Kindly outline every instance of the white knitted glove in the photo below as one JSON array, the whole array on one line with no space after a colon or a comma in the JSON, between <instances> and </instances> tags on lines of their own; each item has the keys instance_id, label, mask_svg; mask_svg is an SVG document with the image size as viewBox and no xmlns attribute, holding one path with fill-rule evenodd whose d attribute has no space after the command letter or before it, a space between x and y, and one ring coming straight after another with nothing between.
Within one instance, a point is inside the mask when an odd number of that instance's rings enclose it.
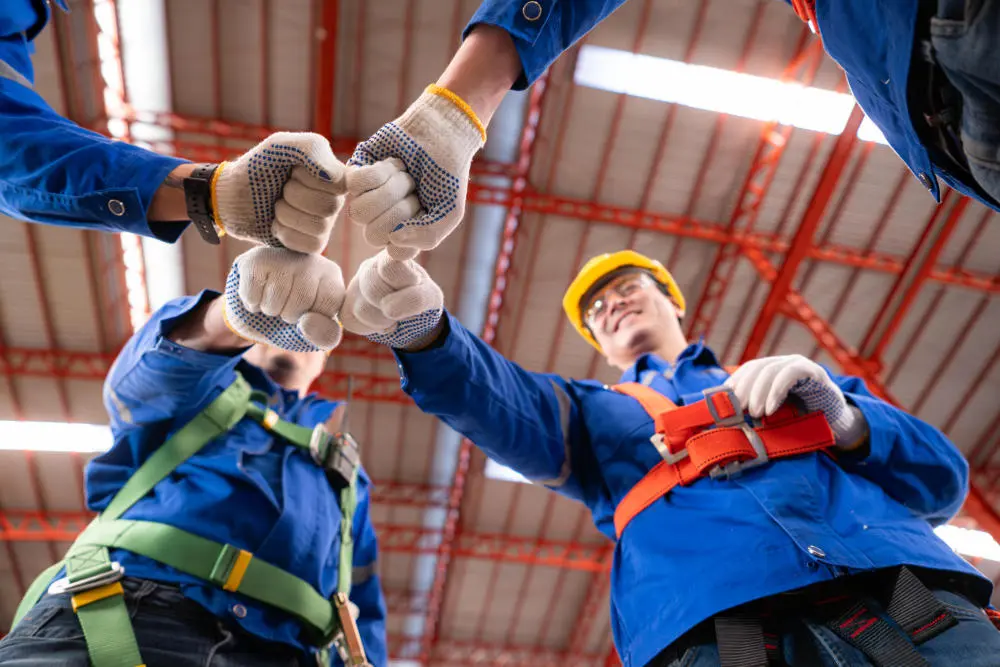
<instances>
[{"instance_id":1,"label":"white knitted glove","mask_svg":"<svg viewBox=\"0 0 1000 667\"><path fill-rule=\"evenodd\" d=\"M319 134L282 132L273 134L233 162L224 162L213 187L217 217L226 233L233 237L271 246L283 246L300 252L311 253L321 252L327 243L346 192L345 174L346 168L334 155L327 140Z\"/></svg>"},{"instance_id":2,"label":"white knitted glove","mask_svg":"<svg viewBox=\"0 0 1000 667\"><path fill-rule=\"evenodd\" d=\"M868 435L868 424L859 409L848 404L843 393L821 366L801 355L785 355L758 359L742 364L724 384L733 389L739 402L752 417L757 418L773 414L785 401L789 394L793 394L801 400L805 409L810 412L817 411L823 412L834 434L836 445L842 448L852 448L860 443Z\"/></svg>"},{"instance_id":3,"label":"white knitted glove","mask_svg":"<svg viewBox=\"0 0 1000 667\"><path fill-rule=\"evenodd\" d=\"M396 348L404 348L430 333L440 321L443 310L443 294L439 286L432 280L423 267L412 260L400 261L391 258L385 250L363 262L348 286L346 300L340 314L345 330L365 336L374 342Z\"/></svg>"},{"instance_id":4,"label":"white knitted glove","mask_svg":"<svg viewBox=\"0 0 1000 667\"><path fill-rule=\"evenodd\" d=\"M368 166L391 157L397 158L414 182L421 211L413 211L411 205L392 214L398 219L390 229L387 223L377 232L366 233L366 238L376 239L380 247L388 244L414 250L397 254L413 256L416 250L433 249L456 228L463 217L470 169L473 156L485 143L485 129L475 121L473 112L459 100L449 98L449 92L431 85L398 119L383 126L372 137L358 145L348 164L352 166ZM350 212L360 211L356 222L367 224L388 212L411 192L405 188L383 188L376 200L360 208L352 203ZM354 175L347 184L352 199L386 184L393 171L380 171Z\"/></svg>"},{"instance_id":5,"label":"white knitted glove","mask_svg":"<svg viewBox=\"0 0 1000 667\"><path fill-rule=\"evenodd\" d=\"M417 253L418 249L390 244L390 235L402 223L412 218L423 210L415 193L416 186L414 180L405 170L403 162L397 158L388 158L372 165L349 169L346 176L348 192L363 192L348 198L348 214L351 220L363 226L366 242L375 247L385 248L392 258L401 260L412 259Z\"/></svg>"},{"instance_id":6,"label":"white knitted glove","mask_svg":"<svg viewBox=\"0 0 1000 667\"><path fill-rule=\"evenodd\" d=\"M227 323L234 332L252 342L266 344L290 351L308 351L331 350L342 340L342 327L336 317L344 301L345 289L340 266L321 255L306 255L282 248L256 247L237 257L227 279L225 294L225 315Z\"/></svg>"}]
</instances>

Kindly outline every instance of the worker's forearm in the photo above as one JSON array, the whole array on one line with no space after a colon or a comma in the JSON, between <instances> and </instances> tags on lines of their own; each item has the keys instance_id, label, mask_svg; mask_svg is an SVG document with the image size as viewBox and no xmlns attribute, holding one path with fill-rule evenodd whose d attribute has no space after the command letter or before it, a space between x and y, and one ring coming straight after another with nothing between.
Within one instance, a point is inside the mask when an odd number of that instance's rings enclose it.
<instances>
[{"instance_id":1,"label":"worker's forearm","mask_svg":"<svg viewBox=\"0 0 1000 667\"><path fill-rule=\"evenodd\" d=\"M489 121L506 94L521 73L522 65L513 41L508 33L502 29L488 24L481 24L474 29L464 41L437 83L455 93L470 105L484 125L488 125Z\"/></svg>"},{"instance_id":2,"label":"worker's forearm","mask_svg":"<svg viewBox=\"0 0 1000 667\"><path fill-rule=\"evenodd\" d=\"M218 297L192 311L167 334L167 338L179 344L194 350L213 353L233 353L248 348L252 343L234 333L226 323L224 313L224 298Z\"/></svg>"},{"instance_id":3,"label":"worker's forearm","mask_svg":"<svg viewBox=\"0 0 1000 667\"><path fill-rule=\"evenodd\" d=\"M444 334L446 325L445 317L443 315L435 328L430 331L424 336L414 341L402 349L407 352L419 352L435 345Z\"/></svg>"},{"instance_id":4,"label":"worker's forearm","mask_svg":"<svg viewBox=\"0 0 1000 667\"><path fill-rule=\"evenodd\" d=\"M147 212L147 220L158 222L185 221L189 220L185 199L183 185L184 178L188 176L195 168L195 164L183 164L172 170L156 191Z\"/></svg>"}]
</instances>

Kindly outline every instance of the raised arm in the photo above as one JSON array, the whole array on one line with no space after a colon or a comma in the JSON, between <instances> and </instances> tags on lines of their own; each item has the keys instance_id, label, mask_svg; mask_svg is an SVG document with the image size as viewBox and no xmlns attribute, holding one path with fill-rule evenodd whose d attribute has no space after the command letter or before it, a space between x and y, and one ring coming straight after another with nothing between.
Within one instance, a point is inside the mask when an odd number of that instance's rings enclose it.
<instances>
[{"instance_id":1,"label":"raised arm","mask_svg":"<svg viewBox=\"0 0 1000 667\"><path fill-rule=\"evenodd\" d=\"M383 252L364 262L348 287L348 294L341 316L346 329L393 348L398 357L403 386L423 411L433 414L470 439L495 460L520 472L527 478L583 501L600 487L573 385L557 376L529 372L512 363L462 327L453 317L443 312L441 292L419 264L411 260L396 261Z\"/></svg>"},{"instance_id":2,"label":"raised arm","mask_svg":"<svg viewBox=\"0 0 1000 667\"><path fill-rule=\"evenodd\" d=\"M205 211L204 236L210 240L224 234L262 244L286 247L303 252L317 252L326 245L344 194L343 166L334 156L326 139L311 133L276 133L234 160L220 165L195 165L91 132L58 115L30 86L30 81L0 77L0 194L0 213L29 222L116 232L128 232L174 243L190 223L184 179L197 177L188 183L189 193Z\"/></svg>"},{"instance_id":3,"label":"raised arm","mask_svg":"<svg viewBox=\"0 0 1000 667\"><path fill-rule=\"evenodd\" d=\"M386 230L368 233L369 241L380 247L389 247L397 259L410 258L419 250L430 250L442 242L462 221L472 159L486 141L488 124L509 89L523 89L536 80L559 55L623 4L626 0L489 0L481 5L463 34L465 40L441 76L400 117L388 123L357 147L350 164L364 167L391 158L397 161L415 181L417 205L396 211L396 224ZM352 194L359 195L367 188L352 189Z\"/></svg>"}]
</instances>

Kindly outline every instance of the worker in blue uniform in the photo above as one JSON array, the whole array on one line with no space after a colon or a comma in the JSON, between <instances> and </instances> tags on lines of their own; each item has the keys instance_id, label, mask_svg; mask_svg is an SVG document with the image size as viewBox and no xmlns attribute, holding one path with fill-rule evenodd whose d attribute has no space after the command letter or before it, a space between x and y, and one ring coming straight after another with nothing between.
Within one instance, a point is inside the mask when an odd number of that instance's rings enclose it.
<instances>
[{"instance_id":1,"label":"worker in blue uniform","mask_svg":"<svg viewBox=\"0 0 1000 667\"><path fill-rule=\"evenodd\" d=\"M857 102L924 187L940 202L939 181L1000 211L1000 58L1000 4L986 0L785 0L819 33L828 54L842 67ZM366 166L390 157L401 160L417 185L419 212L406 205L393 213L394 227L369 229L369 240L391 248L398 259L437 246L461 221L471 158L486 140L486 128L508 89L524 89L538 79L559 56L627 0L485 0L463 32L464 41L445 71L399 118L386 124L356 149L352 163Z\"/></svg>"},{"instance_id":2,"label":"worker in blue uniform","mask_svg":"<svg viewBox=\"0 0 1000 667\"><path fill-rule=\"evenodd\" d=\"M64 571L58 566L43 573L19 611L20 620L0 643L0 666L217 667L326 664L327 644L341 632L361 643L367 657L348 664L386 667L385 605L377 571L378 546L370 515L370 483L354 451L323 451L342 416L337 403L307 392L343 335L336 317L345 293L340 267L321 255L305 255L279 248L257 247L236 258L223 296L211 291L169 301L128 341L111 368L103 393L114 439L113 447L90 462L85 473L88 508L101 513L72 547ZM207 415L212 424L192 443L190 435ZM233 395L238 414L218 407ZM182 442L180 456L165 466L162 456L173 456Z\"/></svg>"},{"instance_id":3,"label":"worker in blue uniform","mask_svg":"<svg viewBox=\"0 0 1000 667\"><path fill-rule=\"evenodd\" d=\"M969 667L1000 665L1000 636L985 612L992 585L932 532L958 512L967 490L968 466L959 451L935 428L874 396L860 379L835 375L800 355L761 358L730 373L703 342L688 343L681 329L685 297L661 263L630 250L600 256L587 263L567 291L563 306L573 326L624 375L617 386L526 371L483 342L444 310L442 292L418 262L394 258L385 250L362 263L349 285L340 318L346 329L394 349L404 389L423 411L438 416L496 460L535 482L588 506L597 529L616 542L611 575L611 618L615 644L626 667L809 665L961 665ZM390 211L372 203L391 199L397 162L357 169L356 180L384 183L347 204L354 220L367 226Z\"/></svg>"},{"instance_id":4,"label":"worker in blue uniform","mask_svg":"<svg viewBox=\"0 0 1000 667\"><path fill-rule=\"evenodd\" d=\"M344 168L334 156L327 140L316 133L275 133L237 159L219 164L196 164L174 157L166 156L88 131L56 113L33 89L34 73L31 58L33 41L49 20L52 5L66 11L66 0L2 0L0 8L0 214L31 222L115 232L128 232L173 243L192 221L200 235L209 243L218 244L221 235L304 252L318 252L327 244L337 213Z\"/></svg>"}]
</instances>

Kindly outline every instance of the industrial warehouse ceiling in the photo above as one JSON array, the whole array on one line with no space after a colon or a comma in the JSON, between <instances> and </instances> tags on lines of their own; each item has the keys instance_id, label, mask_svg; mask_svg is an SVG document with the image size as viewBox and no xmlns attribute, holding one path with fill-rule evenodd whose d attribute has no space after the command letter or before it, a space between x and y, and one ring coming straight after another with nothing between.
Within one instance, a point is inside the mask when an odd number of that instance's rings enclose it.
<instances>
[{"instance_id":1,"label":"industrial warehouse ceiling","mask_svg":"<svg viewBox=\"0 0 1000 667\"><path fill-rule=\"evenodd\" d=\"M973 492L956 527L1000 532L997 514L1000 370L998 222L985 208L946 191L940 207L851 106L842 74L787 6L772 0L632 0L561 59L535 88L508 98L490 129L490 141L474 166L468 219L443 246L420 257L462 320L505 354L529 369L614 382L616 374L564 323L560 307L562 291L581 264L593 254L631 247L664 261L688 297L690 335L703 336L728 364L752 355L801 353L866 380L870 388L944 430L971 460ZM197 160L228 159L278 128L328 134L339 156L405 108L443 69L477 0L89 0L76 2L37 41L37 90L57 109L83 126ZM610 544L595 531L583 507L533 486L488 477L482 455L409 404L387 351L351 338L333 355L319 390L341 397L353 376L351 424L377 486L373 511L382 544L392 655L403 661L433 656L438 665L615 665L606 603ZM0 228L0 420L105 423L100 384L119 346L151 308L178 294L219 287L242 244L229 240L214 248L187 232L177 246L7 221ZM102 437L31 433L13 436L25 451L0 451L0 627L6 627L26 583L65 549L86 520L80 472ZM326 252L350 274L372 251L345 219ZM951 537L988 576L1000 576L994 544L951 528ZM681 82L721 76L715 89L752 91L742 96L710 96ZM814 99L823 113L795 114Z\"/></svg>"}]
</instances>

